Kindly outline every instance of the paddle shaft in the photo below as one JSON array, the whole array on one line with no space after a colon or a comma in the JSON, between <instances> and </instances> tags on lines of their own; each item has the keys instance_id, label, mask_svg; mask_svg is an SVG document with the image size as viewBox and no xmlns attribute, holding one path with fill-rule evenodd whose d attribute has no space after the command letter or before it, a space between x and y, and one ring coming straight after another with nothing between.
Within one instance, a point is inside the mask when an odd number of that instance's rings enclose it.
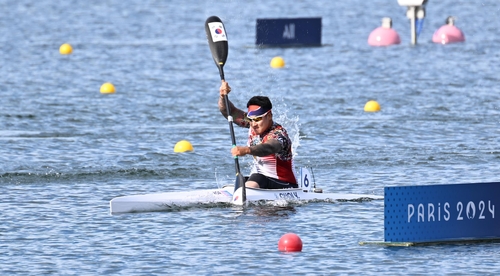
<instances>
[{"instance_id":1,"label":"paddle shaft","mask_svg":"<svg viewBox=\"0 0 500 276\"><path fill-rule=\"evenodd\" d=\"M224 95L224 99L226 107L226 111L228 115L228 121L230 132L233 147L237 146L236 145L236 141L234 132L233 121L233 117L231 116L231 112L229 102L228 95ZM238 156L235 156L235 167L237 176L241 175L239 163L238 158ZM220 67L221 75L221 80L224 81L223 77L224 75L222 67ZM244 187L244 182L243 185Z\"/></svg>"},{"instance_id":2,"label":"paddle shaft","mask_svg":"<svg viewBox=\"0 0 500 276\"><path fill-rule=\"evenodd\" d=\"M205 23L205 29L211 53L215 63L219 70L221 80L225 82L223 67L227 59L228 51L228 47L227 36L222 21L217 16L210 16ZM242 188L242 202L246 203L246 193L245 180L240 171L239 161L237 156L235 156L235 171L236 169L235 193L240 188ZM236 142L233 124L233 116L232 118L229 102L228 95L224 95L224 100L226 105L226 109L233 148L236 146ZM236 197L232 199L236 202Z\"/></svg>"},{"instance_id":3,"label":"paddle shaft","mask_svg":"<svg viewBox=\"0 0 500 276\"><path fill-rule=\"evenodd\" d=\"M235 166L236 175L235 188L235 193L241 186L242 190L242 202L246 204L246 193L245 180L242 174L241 174L238 156L234 156ZM236 140L234 132L233 119L231 115L230 105L227 93L225 96L224 94L224 99L226 107L226 111L228 116L228 121L230 132L232 142L232 146L235 147L236 145ZM224 79L223 65L218 65L219 69L221 78L222 81L226 81Z\"/></svg>"}]
</instances>

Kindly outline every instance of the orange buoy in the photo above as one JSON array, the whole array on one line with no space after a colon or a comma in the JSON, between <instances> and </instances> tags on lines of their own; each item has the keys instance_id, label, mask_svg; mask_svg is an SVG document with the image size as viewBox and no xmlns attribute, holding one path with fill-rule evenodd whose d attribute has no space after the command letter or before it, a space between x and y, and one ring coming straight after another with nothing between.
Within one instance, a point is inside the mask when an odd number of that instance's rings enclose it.
<instances>
[{"instance_id":1,"label":"orange buoy","mask_svg":"<svg viewBox=\"0 0 500 276\"><path fill-rule=\"evenodd\" d=\"M281 237L278 243L278 247L279 251L290 252L298 252L302 251L303 244L302 241L299 236L293 233L287 233Z\"/></svg>"}]
</instances>

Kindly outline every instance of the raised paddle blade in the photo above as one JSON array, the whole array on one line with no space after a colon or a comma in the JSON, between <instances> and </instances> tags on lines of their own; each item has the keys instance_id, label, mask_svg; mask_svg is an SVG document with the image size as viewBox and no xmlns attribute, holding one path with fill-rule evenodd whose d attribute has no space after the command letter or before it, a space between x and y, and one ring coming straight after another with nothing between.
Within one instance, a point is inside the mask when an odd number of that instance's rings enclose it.
<instances>
[{"instance_id":1,"label":"raised paddle blade","mask_svg":"<svg viewBox=\"0 0 500 276\"><path fill-rule=\"evenodd\" d=\"M223 24L219 17L215 16L211 16L206 20L205 25L205 29L209 45L213 59L219 70L220 75L222 80L224 80L223 66L225 65L227 59L228 53L228 44L227 35Z\"/></svg>"}]
</instances>

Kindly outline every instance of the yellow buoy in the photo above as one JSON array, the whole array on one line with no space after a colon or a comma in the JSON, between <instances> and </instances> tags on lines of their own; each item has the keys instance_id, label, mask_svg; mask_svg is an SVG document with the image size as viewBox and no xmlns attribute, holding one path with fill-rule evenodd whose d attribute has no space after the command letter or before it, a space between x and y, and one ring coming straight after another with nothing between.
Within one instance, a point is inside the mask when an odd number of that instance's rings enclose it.
<instances>
[{"instance_id":1,"label":"yellow buoy","mask_svg":"<svg viewBox=\"0 0 500 276\"><path fill-rule=\"evenodd\" d=\"M270 65L273 68L283 68L285 66L285 62L283 58L278 56L276 57L275 57L271 60Z\"/></svg>"},{"instance_id":2,"label":"yellow buoy","mask_svg":"<svg viewBox=\"0 0 500 276\"><path fill-rule=\"evenodd\" d=\"M177 142L174 148L174 152L180 152L193 151L193 147L189 141L185 140L180 140L182 141Z\"/></svg>"},{"instance_id":3,"label":"yellow buoy","mask_svg":"<svg viewBox=\"0 0 500 276\"><path fill-rule=\"evenodd\" d=\"M370 100L365 104L364 109L365 112L377 112L381 110L381 108L378 102L374 101L375 100Z\"/></svg>"},{"instance_id":4,"label":"yellow buoy","mask_svg":"<svg viewBox=\"0 0 500 276\"><path fill-rule=\"evenodd\" d=\"M71 45L67 43L65 43L61 45L59 50L61 55L67 55L71 54L73 50Z\"/></svg>"},{"instance_id":5,"label":"yellow buoy","mask_svg":"<svg viewBox=\"0 0 500 276\"><path fill-rule=\"evenodd\" d=\"M100 92L104 94L116 93L115 92L115 88L113 84L108 82L103 84L102 85L100 88Z\"/></svg>"}]
</instances>

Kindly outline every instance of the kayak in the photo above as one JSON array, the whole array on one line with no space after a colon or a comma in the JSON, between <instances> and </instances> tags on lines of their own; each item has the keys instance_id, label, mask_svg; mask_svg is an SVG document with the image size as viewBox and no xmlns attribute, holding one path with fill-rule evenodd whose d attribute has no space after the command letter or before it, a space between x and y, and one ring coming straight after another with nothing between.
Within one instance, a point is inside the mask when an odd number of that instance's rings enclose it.
<instances>
[{"instance_id":1,"label":"kayak","mask_svg":"<svg viewBox=\"0 0 500 276\"><path fill-rule=\"evenodd\" d=\"M110 202L110 213L113 214L137 212L149 212L173 210L185 207L205 205L242 205L240 204L233 204L233 201L238 201L238 196L235 196L239 191L234 192L234 185L229 185L218 189L212 189L176 192L169 192L148 194L124 196L113 198ZM290 202L325 201L359 201L364 200L383 199L383 196L368 194L356 194L334 193L311 192L301 188L279 189L268 189L246 188L246 203L257 203L263 201L272 201L285 203Z\"/></svg>"},{"instance_id":2,"label":"kayak","mask_svg":"<svg viewBox=\"0 0 500 276\"><path fill-rule=\"evenodd\" d=\"M110 201L110 213L113 214L139 212L145 212L166 211L195 206L228 205L244 205L270 201L284 204L296 202L321 201L355 201L383 199L383 196L369 194L323 193L322 189L316 188L316 185L310 185L310 175L309 170L301 167L300 188L276 189L245 188L246 196L242 195L242 186L234 191L234 185L229 185L216 189L209 189L189 191L156 193L148 194L123 196L114 198Z\"/></svg>"}]
</instances>

